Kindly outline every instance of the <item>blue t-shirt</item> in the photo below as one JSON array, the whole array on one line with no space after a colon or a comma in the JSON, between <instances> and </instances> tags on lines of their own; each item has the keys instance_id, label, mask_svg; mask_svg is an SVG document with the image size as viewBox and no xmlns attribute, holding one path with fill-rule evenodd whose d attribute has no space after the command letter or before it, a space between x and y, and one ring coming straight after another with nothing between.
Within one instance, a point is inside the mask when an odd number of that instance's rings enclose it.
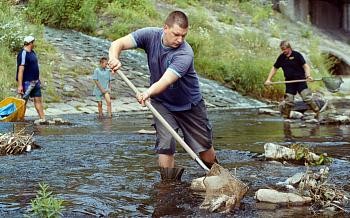
<instances>
[{"instance_id":1,"label":"blue t-shirt","mask_svg":"<svg viewBox=\"0 0 350 218\"><path fill-rule=\"evenodd\" d=\"M161 28L148 27L148 28L139 29L131 34L136 47L144 49L147 55L150 74L150 83L152 84L158 81L167 70L169 70L178 76L179 78L176 82L171 85L162 93L154 97L155 100L159 101L167 108L171 111L182 111L191 109L191 105L196 105L202 98L197 74L194 68L194 55L191 46L185 41L177 48L166 47L162 42L163 33L163 29Z\"/></svg>"},{"instance_id":2,"label":"blue t-shirt","mask_svg":"<svg viewBox=\"0 0 350 218\"><path fill-rule=\"evenodd\" d=\"M94 71L92 78L93 80L97 80L99 82L103 89L104 89L108 92L110 91L109 88L109 84L111 80L111 73L110 69L106 68L97 67ZM96 83L93 92L94 95L101 96L102 94L100 90L97 86Z\"/></svg>"},{"instance_id":3,"label":"blue t-shirt","mask_svg":"<svg viewBox=\"0 0 350 218\"><path fill-rule=\"evenodd\" d=\"M39 80L39 69L38 60L36 55L34 51L28 52L24 49L23 49L18 53L17 58L17 66L16 81L18 81L18 70L20 65L24 66L23 79L23 84L26 80L27 81Z\"/></svg>"}]
</instances>

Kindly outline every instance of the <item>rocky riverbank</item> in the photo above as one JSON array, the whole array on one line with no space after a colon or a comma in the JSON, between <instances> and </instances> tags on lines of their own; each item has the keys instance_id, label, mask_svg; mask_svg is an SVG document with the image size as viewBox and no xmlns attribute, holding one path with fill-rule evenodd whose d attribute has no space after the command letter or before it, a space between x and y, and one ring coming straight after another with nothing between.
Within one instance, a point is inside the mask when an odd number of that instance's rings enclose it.
<instances>
[{"instance_id":1,"label":"rocky riverbank","mask_svg":"<svg viewBox=\"0 0 350 218\"><path fill-rule=\"evenodd\" d=\"M79 32L68 30L61 30L46 28L45 35L46 40L54 45L60 54L59 66L55 66L52 78L55 92L53 96L46 93L48 87L43 90L43 96L45 103L45 112L47 116L55 116L63 114L93 114L97 113L97 103L94 96L92 95L93 83L91 76L94 69L98 64L99 57L108 56L108 49L110 45L110 41L86 35ZM208 108L219 109L242 109L268 107L265 103L243 96L238 93L215 82L204 78L200 78L201 89ZM127 76L141 92L149 86L149 78L147 64L145 55L137 50L123 52L121 59L124 65L122 69ZM111 98L112 96L112 113L143 111L148 109L140 106L137 102L131 90L120 78L117 74L113 76ZM32 102L29 102L26 116L37 116Z\"/></svg>"}]
</instances>

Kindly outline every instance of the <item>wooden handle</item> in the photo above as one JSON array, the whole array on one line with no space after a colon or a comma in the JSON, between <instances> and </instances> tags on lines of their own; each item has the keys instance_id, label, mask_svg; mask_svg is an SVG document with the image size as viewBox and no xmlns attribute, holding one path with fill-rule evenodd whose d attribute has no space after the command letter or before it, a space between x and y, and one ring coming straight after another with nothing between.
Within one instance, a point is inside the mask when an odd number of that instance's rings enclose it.
<instances>
[{"instance_id":1,"label":"wooden handle","mask_svg":"<svg viewBox=\"0 0 350 218\"><path fill-rule=\"evenodd\" d=\"M170 133L175 139L186 151L204 170L209 171L209 169L196 154L192 150L186 143L177 133L170 125L161 115L151 104L150 101L146 101L145 104L151 111L155 117L159 120ZM127 77L125 76L123 72L119 70L118 73L121 77L127 84L135 93L135 94L139 94L140 93L139 91Z\"/></svg>"},{"instance_id":2,"label":"wooden handle","mask_svg":"<svg viewBox=\"0 0 350 218\"><path fill-rule=\"evenodd\" d=\"M272 82L269 84L283 84L290 83L305 82L309 82L320 81L323 79L315 79L311 80L301 79L300 80L296 80L280 81Z\"/></svg>"}]
</instances>

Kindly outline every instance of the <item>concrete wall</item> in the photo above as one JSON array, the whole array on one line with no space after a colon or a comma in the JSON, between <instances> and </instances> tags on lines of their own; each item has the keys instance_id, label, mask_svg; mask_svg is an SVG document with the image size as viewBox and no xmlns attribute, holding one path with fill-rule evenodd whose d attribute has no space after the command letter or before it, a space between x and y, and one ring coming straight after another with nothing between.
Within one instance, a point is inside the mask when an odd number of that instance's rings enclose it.
<instances>
[{"instance_id":1,"label":"concrete wall","mask_svg":"<svg viewBox=\"0 0 350 218\"><path fill-rule=\"evenodd\" d=\"M310 0L310 11L311 23L316 26L320 28L327 29L341 29L342 25L341 26L342 20L342 3L338 0L339 1L323 0Z\"/></svg>"},{"instance_id":2,"label":"concrete wall","mask_svg":"<svg viewBox=\"0 0 350 218\"><path fill-rule=\"evenodd\" d=\"M330 29L336 29L343 30L346 32L350 32L350 0L278 0L272 0L273 5L274 3L274 8L278 8L281 12L291 19L297 21L308 22L310 18L311 23L321 28Z\"/></svg>"},{"instance_id":3,"label":"concrete wall","mask_svg":"<svg viewBox=\"0 0 350 218\"><path fill-rule=\"evenodd\" d=\"M350 3L345 3L343 7L343 14L342 27L346 32L350 32Z\"/></svg>"}]
</instances>

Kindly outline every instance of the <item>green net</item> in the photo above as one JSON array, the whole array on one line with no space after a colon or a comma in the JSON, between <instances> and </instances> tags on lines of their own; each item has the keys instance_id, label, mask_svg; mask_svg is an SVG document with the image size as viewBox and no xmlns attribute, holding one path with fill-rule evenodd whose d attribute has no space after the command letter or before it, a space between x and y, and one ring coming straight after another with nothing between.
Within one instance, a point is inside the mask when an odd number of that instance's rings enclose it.
<instances>
[{"instance_id":1,"label":"green net","mask_svg":"<svg viewBox=\"0 0 350 218\"><path fill-rule=\"evenodd\" d=\"M342 83L343 83L343 81L341 77L323 77L322 80L328 91L333 92L338 92Z\"/></svg>"}]
</instances>

